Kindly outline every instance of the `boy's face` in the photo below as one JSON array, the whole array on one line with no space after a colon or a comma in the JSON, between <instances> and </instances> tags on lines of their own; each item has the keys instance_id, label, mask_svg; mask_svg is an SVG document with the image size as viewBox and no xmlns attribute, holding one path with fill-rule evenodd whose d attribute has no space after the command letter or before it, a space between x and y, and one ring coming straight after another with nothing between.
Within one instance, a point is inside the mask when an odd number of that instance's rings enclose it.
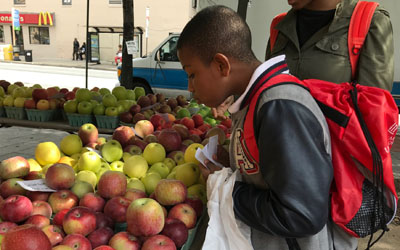
<instances>
[{"instance_id":1,"label":"boy's face","mask_svg":"<svg viewBox=\"0 0 400 250\"><path fill-rule=\"evenodd\" d=\"M227 76L225 66L221 65L218 59L213 59L210 65L206 65L201 61L199 57L194 54L187 48L183 48L178 51L178 56L184 70L188 76L188 90L193 93L193 97L200 103L202 103L210 107L218 107L227 97L227 88L225 87L228 80L229 72Z\"/></svg>"}]
</instances>

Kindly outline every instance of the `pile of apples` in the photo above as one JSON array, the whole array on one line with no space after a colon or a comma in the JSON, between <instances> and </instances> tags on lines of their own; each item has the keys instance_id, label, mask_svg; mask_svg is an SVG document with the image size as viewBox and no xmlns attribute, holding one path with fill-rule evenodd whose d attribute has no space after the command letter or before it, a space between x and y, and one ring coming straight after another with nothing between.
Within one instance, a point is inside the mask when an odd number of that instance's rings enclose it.
<instances>
[{"instance_id":1,"label":"pile of apples","mask_svg":"<svg viewBox=\"0 0 400 250\"><path fill-rule=\"evenodd\" d=\"M188 127L179 123L175 131L174 127L154 131L154 125L146 120L146 124L136 123L135 130L144 132L143 138L139 138L131 127L123 126L116 129L111 138L99 137L97 128L92 124L83 124L78 133L65 136L61 141L59 146L52 142L43 142L36 145L35 158L27 159L17 156L2 161L0 167L0 193L1 197L0 208L0 236L2 250L26 249L27 244L33 247L29 249L117 249L177 249L185 244L190 229L194 228L206 202L206 186L199 169L195 154L196 150L204 145L187 138L202 138L198 135L190 134ZM26 191L16 181L30 180L43 179L46 184L57 192L38 192ZM227 139L223 130L217 126L207 131L202 142L215 133L225 141L219 140L221 146L226 146ZM114 230L122 225L123 231Z\"/></svg>"}]
</instances>

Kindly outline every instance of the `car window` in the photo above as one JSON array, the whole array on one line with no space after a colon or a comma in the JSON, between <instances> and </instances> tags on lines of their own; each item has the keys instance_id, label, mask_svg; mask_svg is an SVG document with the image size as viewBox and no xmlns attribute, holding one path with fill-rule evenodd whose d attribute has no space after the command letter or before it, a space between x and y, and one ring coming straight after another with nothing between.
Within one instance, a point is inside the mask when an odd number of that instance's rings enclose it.
<instances>
[{"instance_id":1,"label":"car window","mask_svg":"<svg viewBox=\"0 0 400 250\"><path fill-rule=\"evenodd\" d=\"M179 61L177 55L177 44L179 37L173 37L169 40L160 48L159 53L159 57L160 61L172 61L176 62Z\"/></svg>"}]
</instances>

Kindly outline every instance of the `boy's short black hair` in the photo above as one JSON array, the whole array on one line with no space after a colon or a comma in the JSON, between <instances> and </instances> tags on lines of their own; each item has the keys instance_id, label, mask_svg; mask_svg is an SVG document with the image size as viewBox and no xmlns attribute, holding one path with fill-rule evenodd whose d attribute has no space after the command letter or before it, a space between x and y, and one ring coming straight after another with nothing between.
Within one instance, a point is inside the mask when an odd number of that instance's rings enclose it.
<instances>
[{"instance_id":1,"label":"boy's short black hair","mask_svg":"<svg viewBox=\"0 0 400 250\"><path fill-rule=\"evenodd\" d=\"M184 28L179 38L177 46L178 50L184 48L188 48L207 65L211 62L216 53L221 53L228 57L232 57L243 62L250 62L256 59L251 49L251 32L246 22L233 10L225 6L215 5L204 9L197 13L187 24Z\"/></svg>"}]
</instances>

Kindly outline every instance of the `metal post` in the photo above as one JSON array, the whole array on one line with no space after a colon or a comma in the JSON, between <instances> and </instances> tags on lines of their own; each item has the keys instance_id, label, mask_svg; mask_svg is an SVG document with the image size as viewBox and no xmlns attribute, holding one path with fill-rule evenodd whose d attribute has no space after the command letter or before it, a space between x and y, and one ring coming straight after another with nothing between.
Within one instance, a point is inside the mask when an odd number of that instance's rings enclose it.
<instances>
[{"instance_id":1,"label":"metal post","mask_svg":"<svg viewBox=\"0 0 400 250\"><path fill-rule=\"evenodd\" d=\"M88 59L89 52L88 54L89 42L89 38L90 40L89 33L89 4L90 0L87 0L87 12L86 29L86 40L85 57L86 62L85 67L85 88L88 88L88 63L89 57Z\"/></svg>"}]
</instances>

